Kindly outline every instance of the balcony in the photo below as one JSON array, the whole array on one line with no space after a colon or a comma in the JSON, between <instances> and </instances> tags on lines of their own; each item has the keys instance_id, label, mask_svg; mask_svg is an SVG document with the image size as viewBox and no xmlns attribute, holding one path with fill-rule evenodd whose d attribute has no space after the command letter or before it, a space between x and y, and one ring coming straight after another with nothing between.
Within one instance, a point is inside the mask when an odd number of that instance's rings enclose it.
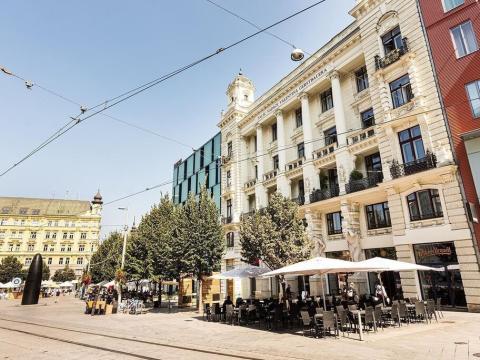
<instances>
[{"instance_id":1,"label":"balcony","mask_svg":"<svg viewBox=\"0 0 480 360\"><path fill-rule=\"evenodd\" d=\"M437 161L435 154L431 153L428 150L426 156L420 159L410 162L403 164L399 164L398 161L394 160L390 168L390 172L393 179L413 174L427 170L432 169L436 167Z\"/></svg>"},{"instance_id":2,"label":"balcony","mask_svg":"<svg viewBox=\"0 0 480 360\"><path fill-rule=\"evenodd\" d=\"M273 170L269 172L268 172L263 175L264 181L268 181L276 178L277 174L277 170Z\"/></svg>"},{"instance_id":3,"label":"balcony","mask_svg":"<svg viewBox=\"0 0 480 360\"><path fill-rule=\"evenodd\" d=\"M334 152L337 147L337 143L336 142L332 144L330 144L328 145L315 151L316 158L319 159L327 156L334 153Z\"/></svg>"},{"instance_id":4,"label":"balcony","mask_svg":"<svg viewBox=\"0 0 480 360\"><path fill-rule=\"evenodd\" d=\"M229 163L232 159L232 154L227 154L227 155L222 157L222 165L225 165Z\"/></svg>"},{"instance_id":5,"label":"balcony","mask_svg":"<svg viewBox=\"0 0 480 360\"><path fill-rule=\"evenodd\" d=\"M368 177L361 179L356 180L352 180L348 183L345 184L345 188L347 194L352 193L368 189L377 186L378 183L382 182L383 178L383 174L379 173L371 175L368 176Z\"/></svg>"},{"instance_id":6,"label":"balcony","mask_svg":"<svg viewBox=\"0 0 480 360\"><path fill-rule=\"evenodd\" d=\"M232 216L222 216L221 222L223 226L224 225L232 223Z\"/></svg>"},{"instance_id":7,"label":"balcony","mask_svg":"<svg viewBox=\"0 0 480 360\"><path fill-rule=\"evenodd\" d=\"M299 206L301 206L305 204L305 197L304 195L300 195L296 198L292 198L292 201L296 202Z\"/></svg>"},{"instance_id":8,"label":"balcony","mask_svg":"<svg viewBox=\"0 0 480 360\"><path fill-rule=\"evenodd\" d=\"M325 200L339 196L339 187L337 186L330 189L326 189L322 190L319 189L312 192L309 197L310 199L310 203L318 202L324 200Z\"/></svg>"},{"instance_id":9,"label":"balcony","mask_svg":"<svg viewBox=\"0 0 480 360\"><path fill-rule=\"evenodd\" d=\"M375 136L375 131L373 126L367 128L355 133L347 138L347 145L351 145L355 144L372 137Z\"/></svg>"},{"instance_id":10,"label":"balcony","mask_svg":"<svg viewBox=\"0 0 480 360\"><path fill-rule=\"evenodd\" d=\"M303 157L291 162L290 162L285 165L286 171L290 171L301 167L303 164L304 159Z\"/></svg>"},{"instance_id":11,"label":"balcony","mask_svg":"<svg viewBox=\"0 0 480 360\"><path fill-rule=\"evenodd\" d=\"M257 179L252 179L248 181L244 184L244 188L247 189L254 187L256 185Z\"/></svg>"},{"instance_id":12,"label":"balcony","mask_svg":"<svg viewBox=\"0 0 480 360\"><path fill-rule=\"evenodd\" d=\"M401 59L402 56L406 54L409 50L407 39L405 36L402 40L402 45L401 47L394 50L385 55L385 57L381 58L377 54L375 57L375 62L376 70L384 69L385 68L396 62Z\"/></svg>"}]
</instances>

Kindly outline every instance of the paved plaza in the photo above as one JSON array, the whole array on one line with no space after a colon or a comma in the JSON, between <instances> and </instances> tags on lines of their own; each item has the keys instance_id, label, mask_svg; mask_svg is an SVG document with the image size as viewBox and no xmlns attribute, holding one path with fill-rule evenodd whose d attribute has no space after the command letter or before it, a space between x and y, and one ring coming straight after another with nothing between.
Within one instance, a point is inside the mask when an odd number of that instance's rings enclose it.
<instances>
[{"instance_id":1,"label":"paved plaza","mask_svg":"<svg viewBox=\"0 0 480 360\"><path fill-rule=\"evenodd\" d=\"M480 314L445 312L445 319L431 325L417 324L382 330L375 334L369 333L365 335L365 342L360 342L355 336L323 339L303 337L300 332L270 332L258 327L232 326L219 323L206 322L194 312L160 313L151 313L143 315L127 315L91 316L83 314L84 302L70 297L60 297L56 303L54 299L41 299L39 305L23 307L16 301L0 301L0 358L5 359L178 359L366 359L437 359L480 359Z\"/></svg>"}]
</instances>

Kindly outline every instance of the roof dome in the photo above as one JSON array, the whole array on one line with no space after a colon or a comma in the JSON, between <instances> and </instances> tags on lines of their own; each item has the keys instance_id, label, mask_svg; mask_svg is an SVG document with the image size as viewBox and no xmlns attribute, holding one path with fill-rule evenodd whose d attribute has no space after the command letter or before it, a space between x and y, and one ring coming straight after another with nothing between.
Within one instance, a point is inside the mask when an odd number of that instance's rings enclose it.
<instances>
[{"instance_id":1,"label":"roof dome","mask_svg":"<svg viewBox=\"0 0 480 360\"><path fill-rule=\"evenodd\" d=\"M92 203L95 204L101 204L99 205L103 204L102 198L103 199L99 191L99 189L94 197L94 199Z\"/></svg>"}]
</instances>

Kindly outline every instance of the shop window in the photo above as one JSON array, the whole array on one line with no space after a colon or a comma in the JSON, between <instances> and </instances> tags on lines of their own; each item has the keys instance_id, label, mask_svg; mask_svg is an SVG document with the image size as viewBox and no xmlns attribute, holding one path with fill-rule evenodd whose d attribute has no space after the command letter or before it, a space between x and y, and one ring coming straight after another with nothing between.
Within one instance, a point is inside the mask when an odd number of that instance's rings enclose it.
<instances>
[{"instance_id":1,"label":"shop window","mask_svg":"<svg viewBox=\"0 0 480 360\"><path fill-rule=\"evenodd\" d=\"M388 271L380 272L380 277L388 297L391 300L396 300L403 299L403 293L400 276L399 272ZM386 247L388 248L383 248L365 249L365 258L370 259L376 257L380 257L389 259L393 260L397 260L396 251L394 247ZM368 281L371 294L375 294L375 286L379 282L377 273L372 273L368 272Z\"/></svg>"},{"instance_id":2,"label":"shop window","mask_svg":"<svg viewBox=\"0 0 480 360\"><path fill-rule=\"evenodd\" d=\"M421 190L413 193L407 196L407 202L409 210L410 216L410 220L415 221L443 217L443 211L442 213L441 203L438 190L434 189L428 189L426 190Z\"/></svg>"}]
</instances>

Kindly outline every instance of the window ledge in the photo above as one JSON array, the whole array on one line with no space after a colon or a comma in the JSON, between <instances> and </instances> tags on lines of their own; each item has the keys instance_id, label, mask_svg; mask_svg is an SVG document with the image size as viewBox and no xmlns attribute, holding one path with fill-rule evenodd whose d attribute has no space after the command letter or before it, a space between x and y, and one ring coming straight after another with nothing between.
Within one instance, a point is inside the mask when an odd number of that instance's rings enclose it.
<instances>
[{"instance_id":1,"label":"window ledge","mask_svg":"<svg viewBox=\"0 0 480 360\"><path fill-rule=\"evenodd\" d=\"M372 229L367 230L367 235L370 236L376 236L381 235L388 234L392 233L392 228L390 227L384 227L386 228Z\"/></svg>"},{"instance_id":2,"label":"window ledge","mask_svg":"<svg viewBox=\"0 0 480 360\"><path fill-rule=\"evenodd\" d=\"M445 222L445 220L442 216L441 218L437 218L421 220L413 221L410 222L410 229L423 228L423 227L436 226L443 225Z\"/></svg>"},{"instance_id":3,"label":"window ledge","mask_svg":"<svg viewBox=\"0 0 480 360\"><path fill-rule=\"evenodd\" d=\"M341 234L337 234L327 235L327 240L330 241L342 240L344 237L343 233Z\"/></svg>"}]
</instances>

